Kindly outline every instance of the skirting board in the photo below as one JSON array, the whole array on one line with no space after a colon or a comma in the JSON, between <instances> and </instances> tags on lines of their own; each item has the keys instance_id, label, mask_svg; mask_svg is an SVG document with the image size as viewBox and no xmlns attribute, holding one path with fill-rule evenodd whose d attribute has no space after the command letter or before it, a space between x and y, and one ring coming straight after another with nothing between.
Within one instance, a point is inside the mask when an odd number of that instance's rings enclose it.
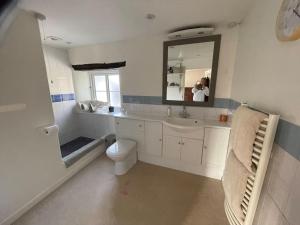
<instances>
[{"instance_id":1,"label":"skirting board","mask_svg":"<svg viewBox=\"0 0 300 225\"><path fill-rule=\"evenodd\" d=\"M50 194L63 184L65 182L87 165L94 160L99 156L105 152L105 146L106 145L102 144L96 147L93 151L92 151L87 154L70 167L66 169L69 171L68 172L66 176L63 177L55 184L34 197L33 199L3 221L0 224L1 225L9 225L15 221L24 214L28 211L39 202Z\"/></svg>"},{"instance_id":2,"label":"skirting board","mask_svg":"<svg viewBox=\"0 0 300 225\"><path fill-rule=\"evenodd\" d=\"M138 159L143 162L172 169L193 174L199 175L210 178L220 180L222 179L223 173L224 168L217 167L212 165L205 166L199 165L197 166L185 165L177 161L169 160L167 160L163 158L155 156L152 156L148 154L143 152L143 153L139 152L138 155Z\"/></svg>"}]
</instances>

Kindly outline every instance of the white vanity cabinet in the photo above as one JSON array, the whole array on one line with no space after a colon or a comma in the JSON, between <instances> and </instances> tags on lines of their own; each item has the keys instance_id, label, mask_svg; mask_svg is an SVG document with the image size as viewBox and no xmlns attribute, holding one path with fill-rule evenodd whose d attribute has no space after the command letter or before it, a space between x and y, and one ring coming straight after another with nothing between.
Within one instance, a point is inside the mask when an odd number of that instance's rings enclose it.
<instances>
[{"instance_id":1,"label":"white vanity cabinet","mask_svg":"<svg viewBox=\"0 0 300 225\"><path fill-rule=\"evenodd\" d=\"M145 162L178 170L218 179L222 177L226 159L228 143L230 131L227 127L209 126L204 125L196 127L178 128L178 126L167 125L162 121L143 120L127 118L115 118L115 126L117 138L131 139L137 142L138 159Z\"/></svg>"},{"instance_id":2,"label":"white vanity cabinet","mask_svg":"<svg viewBox=\"0 0 300 225\"><path fill-rule=\"evenodd\" d=\"M172 136L166 135L164 135L164 140L163 138L164 143L163 158L166 160L175 160L179 161L181 157L181 151L182 147L181 142L181 137Z\"/></svg>"},{"instance_id":3,"label":"white vanity cabinet","mask_svg":"<svg viewBox=\"0 0 300 225\"><path fill-rule=\"evenodd\" d=\"M201 164L203 148L204 132L204 128L200 127L196 129L189 129L183 130L166 125L163 125L163 164L167 167L192 173L201 174Z\"/></svg>"},{"instance_id":4,"label":"white vanity cabinet","mask_svg":"<svg viewBox=\"0 0 300 225\"><path fill-rule=\"evenodd\" d=\"M180 160L184 163L187 163L191 165L200 165L201 163L202 150L203 144L203 140L198 139L182 138L182 142L181 156Z\"/></svg>"},{"instance_id":5,"label":"white vanity cabinet","mask_svg":"<svg viewBox=\"0 0 300 225\"><path fill-rule=\"evenodd\" d=\"M190 165L200 165L201 161L202 150L203 140L199 139L195 139L179 137L167 135L165 135L164 138L164 153L163 155L164 159L168 160L175 160L183 162L181 163L186 163Z\"/></svg>"},{"instance_id":6,"label":"white vanity cabinet","mask_svg":"<svg viewBox=\"0 0 300 225\"><path fill-rule=\"evenodd\" d=\"M183 171L201 175L217 179L221 179L223 173L227 152L228 142L230 131L228 128L216 127L200 127L193 129L186 128L181 129L176 127L165 125L163 127L163 165L167 167Z\"/></svg>"},{"instance_id":7,"label":"white vanity cabinet","mask_svg":"<svg viewBox=\"0 0 300 225\"><path fill-rule=\"evenodd\" d=\"M230 131L229 129L219 128L205 128L204 142L203 149L203 156L202 161L204 165L218 168L223 171L225 164L227 153Z\"/></svg>"},{"instance_id":8,"label":"white vanity cabinet","mask_svg":"<svg viewBox=\"0 0 300 225\"><path fill-rule=\"evenodd\" d=\"M123 118L115 118L115 125L116 135L117 139L121 138L133 140L137 142L137 151L141 153L144 149L144 145L145 139L144 141L145 131L145 123L143 120L139 120Z\"/></svg>"},{"instance_id":9,"label":"white vanity cabinet","mask_svg":"<svg viewBox=\"0 0 300 225\"><path fill-rule=\"evenodd\" d=\"M161 122L151 121L145 121L145 153L152 156L161 157L162 155L162 124Z\"/></svg>"}]
</instances>

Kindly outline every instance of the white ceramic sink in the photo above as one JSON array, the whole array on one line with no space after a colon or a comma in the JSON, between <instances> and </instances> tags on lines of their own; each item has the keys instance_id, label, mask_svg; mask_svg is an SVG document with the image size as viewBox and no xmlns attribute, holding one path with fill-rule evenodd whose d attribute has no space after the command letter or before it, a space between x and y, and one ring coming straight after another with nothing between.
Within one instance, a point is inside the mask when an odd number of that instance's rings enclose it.
<instances>
[{"instance_id":1,"label":"white ceramic sink","mask_svg":"<svg viewBox=\"0 0 300 225\"><path fill-rule=\"evenodd\" d=\"M173 128L185 130L183 129L198 129L198 128L203 126L203 121L194 119L183 118L179 118L171 117L173 118L169 118L163 123L166 125Z\"/></svg>"}]
</instances>

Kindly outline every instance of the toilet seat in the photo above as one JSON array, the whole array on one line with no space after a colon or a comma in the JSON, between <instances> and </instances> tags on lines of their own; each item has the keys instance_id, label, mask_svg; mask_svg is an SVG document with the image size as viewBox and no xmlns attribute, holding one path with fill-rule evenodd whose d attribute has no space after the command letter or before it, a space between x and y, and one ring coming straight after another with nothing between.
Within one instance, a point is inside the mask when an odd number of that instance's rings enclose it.
<instances>
[{"instance_id":1,"label":"toilet seat","mask_svg":"<svg viewBox=\"0 0 300 225\"><path fill-rule=\"evenodd\" d=\"M119 161L124 160L128 155L129 157L130 152L135 149L137 143L131 140L120 139L118 140L106 150L106 153L108 157L115 161Z\"/></svg>"}]
</instances>

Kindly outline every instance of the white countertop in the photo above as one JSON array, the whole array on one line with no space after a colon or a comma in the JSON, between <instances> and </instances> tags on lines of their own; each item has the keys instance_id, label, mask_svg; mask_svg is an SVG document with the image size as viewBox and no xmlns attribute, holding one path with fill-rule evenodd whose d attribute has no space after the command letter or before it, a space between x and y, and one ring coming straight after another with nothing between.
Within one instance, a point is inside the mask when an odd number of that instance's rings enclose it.
<instances>
[{"instance_id":1,"label":"white countertop","mask_svg":"<svg viewBox=\"0 0 300 225\"><path fill-rule=\"evenodd\" d=\"M78 112L80 113L98 115L109 116L117 118L123 118L141 120L150 121L163 122L168 121L166 120L170 117L160 115L148 114L137 114L129 113L131 114L126 113L126 114L119 112L108 112L98 111L93 113L87 112ZM226 123L213 120L203 120L195 118L188 118L190 119L201 120L203 125L201 126L206 127L225 128L231 129L231 124L228 122L226 122Z\"/></svg>"}]
</instances>

